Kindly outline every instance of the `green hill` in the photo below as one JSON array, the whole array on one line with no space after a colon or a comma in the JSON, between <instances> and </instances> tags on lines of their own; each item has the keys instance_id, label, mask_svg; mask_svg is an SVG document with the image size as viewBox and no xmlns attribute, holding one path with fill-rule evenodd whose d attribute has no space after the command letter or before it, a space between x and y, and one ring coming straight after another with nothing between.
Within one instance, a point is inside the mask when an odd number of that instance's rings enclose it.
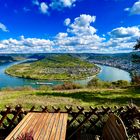
<instances>
[{"instance_id":1,"label":"green hill","mask_svg":"<svg viewBox=\"0 0 140 140\"><path fill-rule=\"evenodd\" d=\"M71 55L66 54L62 55L58 54L60 55L55 55L49 56L41 60L34 62L30 63L26 63L15 65L11 67L6 70L6 73L11 75L14 76L26 78L35 79L39 79L46 80L44 79L55 80L65 80L78 79L82 79L91 76L96 75L99 71L100 70L97 66L86 61L78 58Z\"/></svg>"},{"instance_id":2,"label":"green hill","mask_svg":"<svg viewBox=\"0 0 140 140\"><path fill-rule=\"evenodd\" d=\"M13 57L9 56L0 56L0 64L4 63L8 63L11 62L16 61Z\"/></svg>"}]
</instances>

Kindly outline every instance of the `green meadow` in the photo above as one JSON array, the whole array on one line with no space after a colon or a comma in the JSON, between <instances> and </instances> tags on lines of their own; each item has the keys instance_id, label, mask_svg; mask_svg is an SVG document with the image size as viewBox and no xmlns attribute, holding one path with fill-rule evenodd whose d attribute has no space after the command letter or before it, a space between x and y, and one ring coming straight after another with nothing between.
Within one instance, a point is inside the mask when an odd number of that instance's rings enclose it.
<instances>
[{"instance_id":1,"label":"green meadow","mask_svg":"<svg viewBox=\"0 0 140 140\"><path fill-rule=\"evenodd\" d=\"M5 105L9 105L13 107L18 104L21 104L24 108L29 109L33 106L35 106L38 108L43 105L46 106L54 106L52 105L58 106L63 108L66 105L75 107L80 105L86 108L90 106L96 107L103 106L120 106L127 105L131 103L138 105L136 106L140 106L140 94L139 89L77 89L75 90L64 90L60 91L44 90L26 90L12 91L4 90L0 91L0 110L4 108Z\"/></svg>"}]
</instances>

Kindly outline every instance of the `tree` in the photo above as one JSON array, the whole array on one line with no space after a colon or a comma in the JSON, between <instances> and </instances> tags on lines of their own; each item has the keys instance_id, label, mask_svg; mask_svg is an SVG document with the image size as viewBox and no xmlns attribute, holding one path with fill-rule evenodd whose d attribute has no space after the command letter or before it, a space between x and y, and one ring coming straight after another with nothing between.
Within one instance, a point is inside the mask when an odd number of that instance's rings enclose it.
<instances>
[{"instance_id":1,"label":"tree","mask_svg":"<svg viewBox=\"0 0 140 140\"><path fill-rule=\"evenodd\" d=\"M136 73L134 73L132 77L132 82L136 84L140 84L140 74ZM140 65L140 56L136 54L133 54L132 58L133 56L133 62L135 63L139 63ZM137 41L137 42L134 46L134 50L140 50L140 37Z\"/></svg>"},{"instance_id":2,"label":"tree","mask_svg":"<svg viewBox=\"0 0 140 140\"><path fill-rule=\"evenodd\" d=\"M101 80L95 77L94 79L93 77L93 79L89 81L87 86L90 87L97 87L95 88L100 87L101 87L103 83Z\"/></svg>"},{"instance_id":3,"label":"tree","mask_svg":"<svg viewBox=\"0 0 140 140\"><path fill-rule=\"evenodd\" d=\"M137 42L135 46L134 45L134 50L136 50L140 49L140 38L136 40L138 41Z\"/></svg>"},{"instance_id":4,"label":"tree","mask_svg":"<svg viewBox=\"0 0 140 140\"><path fill-rule=\"evenodd\" d=\"M138 63L140 63L140 56L136 54L133 54L133 62ZM134 46L134 50L140 50L140 37L137 41L137 42Z\"/></svg>"}]
</instances>

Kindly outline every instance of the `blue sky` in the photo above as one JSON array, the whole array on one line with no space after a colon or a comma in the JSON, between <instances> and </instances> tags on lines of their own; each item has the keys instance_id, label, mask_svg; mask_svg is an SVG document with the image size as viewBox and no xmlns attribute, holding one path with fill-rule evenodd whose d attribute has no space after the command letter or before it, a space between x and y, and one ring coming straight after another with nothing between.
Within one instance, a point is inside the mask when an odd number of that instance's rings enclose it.
<instances>
[{"instance_id":1,"label":"blue sky","mask_svg":"<svg viewBox=\"0 0 140 140\"><path fill-rule=\"evenodd\" d=\"M140 0L21 0L0 0L0 53L31 53L44 52L48 53L54 52L63 53L68 52L73 53L77 52L80 53L84 52L101 53L109 53L128 52L132 51L133 47L140 36Z\"/></svg>"}]
</instances>

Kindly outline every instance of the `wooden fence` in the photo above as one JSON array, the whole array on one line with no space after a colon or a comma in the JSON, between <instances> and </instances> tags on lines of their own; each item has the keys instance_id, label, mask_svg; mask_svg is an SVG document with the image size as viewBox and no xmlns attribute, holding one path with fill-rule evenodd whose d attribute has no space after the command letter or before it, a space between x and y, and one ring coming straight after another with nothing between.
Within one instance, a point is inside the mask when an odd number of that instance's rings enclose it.
<instances>
[{"instance_id":1,"label":"wooden fence","mask_svg":"<svg viewBox=\"0 0 140 140\"><path fill-rule=\"evenodd\" d=\"M80 133L85 134L89 134L102 136L102 130L105 123L108 117L108 114L113 112L114 113L118 115L123 121L126 127L128 135L132 138L136 138L136 139L140 140L140 112L139 108L134 105L132 105L121 107L114 107L112 108L108 107L104 107L98 108L90 107L89 107L88 111L86 108L86 110L82 107L78 106L76 109L71 107L66 106L64 110L64 107L63 109L56 107L53 106L51 109L46 106L44 106L40 107L40 110L36 110L34 106L29 110L25 110L19 105L18 105L14 108L12 108L8 106L6 106L5 110L0 111L0 134L8 134L22 119L28 112L55 112L53 113L59 112L68 113L69 115L68 123L67 128L67 139L70 139L76 136Z\"/></svg>"}]
</instances>

